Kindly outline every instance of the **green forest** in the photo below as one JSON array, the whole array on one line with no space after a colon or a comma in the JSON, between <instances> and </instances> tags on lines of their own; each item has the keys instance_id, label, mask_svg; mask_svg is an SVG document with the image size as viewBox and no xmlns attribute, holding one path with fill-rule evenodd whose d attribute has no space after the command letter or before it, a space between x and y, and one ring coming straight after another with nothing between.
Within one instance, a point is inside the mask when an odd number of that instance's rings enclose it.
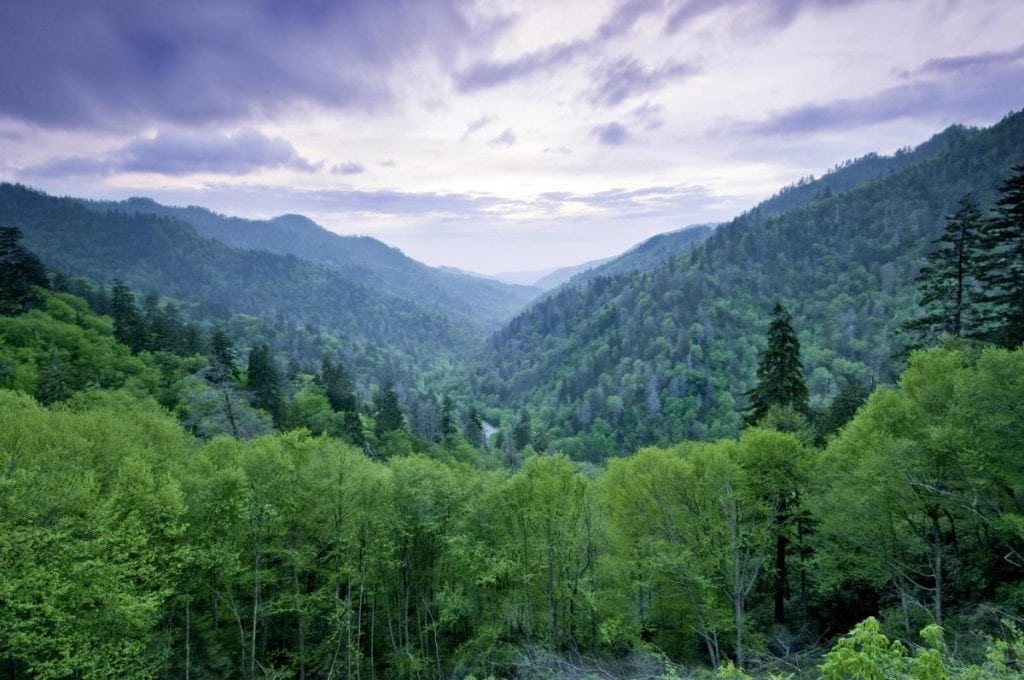
<instances>
[{"instance_id":1,"label":"green forest","mask_svg":"<svg viewBox=\"0 0 1024 680\"><path fill-rule=\"evenodd\" d=\"M150 203L90 204L13 185L0 185L0 678L815 678L1019 678L1024 666L1024 112L983 130L954 127L916 149L844 163L822 178L804 180L727 224L653 241L543 297L499 327L524 290L448 280L433 294L410 295L440 273L398 286L394 271L359 281L345 260L315 262L238 234L275 223L243 223L197 209L169 210ZM444 311L493 295L496 303L483 317ZM292 249L315 248L325 236L313 231ZM231 229L233 244L203 230Z\"/></svg>"}]
</instances>

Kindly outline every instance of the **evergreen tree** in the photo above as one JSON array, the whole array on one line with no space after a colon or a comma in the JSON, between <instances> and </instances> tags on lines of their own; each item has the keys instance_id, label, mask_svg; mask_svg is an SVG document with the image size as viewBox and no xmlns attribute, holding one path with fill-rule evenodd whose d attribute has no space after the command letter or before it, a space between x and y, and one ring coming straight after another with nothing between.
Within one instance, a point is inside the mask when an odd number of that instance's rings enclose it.
<instances>
[{"instance_id":1,"label":"evergreen tree","mask_svg":"<svg viewBox=\"0 0 1024 680\"><path fill-rule=\"evenodd\" d=\"M466 439L469 443L478 448L484 448L486 443L484 433L483 422L476 407L472 406L466 416L463 432Z\"/></svg>"},{"instance_id":2,"label":"evergreen tree","mask_svg":"<svg viewBox=\"0 0 1024 680\"><path fill-rule=\"evenodd\" d=\"M979 275L981 233L983 222L981 212L969 193L961 199L958 210L955 214L947 216L944 233L934 243L940 245L928 255L926 265L922 267L918 279L921 306L925 311L925 315L906 324L905 328L914 336L917 347L933 344L943 334L959 337L978 337L981 333L981 325L984 320L979 305L977 280Z\"/></svg>"},{"instance_id":3,"label":"evergreen tree","mask_svg":"<svg viewBox=\"0 0 1024 680\"><path fill-rule=\"evenodd\" d=\"M19 313L31 305L35 300L33 286L48 287L48 281L44 267L36 256L22 247L18 242L22 236L20 230L12 227L0 227L0 314L8 314Z\"/></svg>"},{"instance_id":4,"label":"evergreen tree","mask_svg":"<svg viewBox=\"0 0 1024 680\"><path fill-rule=\"evenodd\" d=\"M359 447L365 447L367 441L362 422L358 413L354 411L344 411L343 430L344 436L353 444Z\"/></svg>"},{"instance_id":5,"label":"evergreen tree","mask_svg":"<svg viewBox=\"0 0 1024 680\"><path fill-rule=\"evenodd\" d=\"M524 407L520 412L518 419L513 429L511 438L515 449L521 451L531 442L532 434L530 415Z\"/></svg>"},{"instance_id":6,"label":"evergreen tree","mask_svg":"<svg viewBox=\"0 0 1024 680\"><path fill-rule=\"evenodd\" d=\"M133 353L141 351L145 345L145 335L142 320L138 311L134 295L123 281L115 278L111 292L110 307L110 312L114 322L115 336L118 341L130 348Z\"/></svg>"},{"instance_id":7,"label":"evergreen tree","mask_svg":"<svg viewBox=\"0 0 1024 680\"><path fill-rule=\"evenodd\" d=\"M248 388L253 393L252 405L268 412L279 427L285 414L285 407L282 384L282 378L269 348L265 343L251 350L248 359Z\"/></svg>"},{"instance_id":8,"label":"evergreen tree","mask_svg":"<svg viewBox=\"0 0 1024 680\"><path fill-rule=\"evenodd\" d=\"M210 343L210 378L213 383L237 382L239 375L239 369L233 344L224 331L218 327L212 333Z\"/></svg>"},{"instance_id":9,"label":"evergreen tree","mask_svg":"<svg viewBox=\"0 0 1024 680\"><path fill-rule=\"evenodd\" d=\"M397 393L392 380L388 380L375 400L376 412L376 430L378 435L390 431L404 429L404 418L401 410Z\"/></svg>"},{"instance_id":10,"label":"evergreen tree","mask_svg":"<svg viewBox=\"0 0 1024 680\"><path fill-rule=\"evenodd\" d=\"M357 400L355 395L353 382L345 366L340 362L334 363L329 356L323 356L321 370L318 382L325 393L334 411L339 412L356 412L358 408Z\"/></svg>"},{"instance_id":11,"label":"evergreen tree","mask_svg":"<svg viewBox=\"0 0 1024 680\"><path fill-rule=\"evenodd\" d=\"M986 226L985 235L985 245L988 251L985 271L980 277L988 292L987 301L992 304L994 328L989 338L1011 349L1024 342L1024 165L1016 165L1013 170L1014 174L1004 182L1001 188L1002 195L996 204L995 213Z\"/></svg>"},{"instance_id":12,"label":"evergreen tree","mask_svg":"<svg viewBox=\"0 0 1024 680\"><path fill-rule=\"evenodd\" d=\"M441 437L446 438L455 435L458 431L455 421L455 406L453 401L449 395L445 395L442 400L441 415Z\"/></svg>"},{"instance_id":13,"label":"evergreen tree","mask_svg":"<svg viewBox=\"0 0 1024 680\"><path fill-rule=\"evenodd\" d=\"M755 424L763 418L773 406L790 407L801 413L808 413L808 394L800 358L800 343L792 327L791 315L777 302L772 311L772 320L769 328L767 348L761 355L757 372L758 384L745 394L751 403L745 420L749 426Z\"/></svg>"}]
</instances>

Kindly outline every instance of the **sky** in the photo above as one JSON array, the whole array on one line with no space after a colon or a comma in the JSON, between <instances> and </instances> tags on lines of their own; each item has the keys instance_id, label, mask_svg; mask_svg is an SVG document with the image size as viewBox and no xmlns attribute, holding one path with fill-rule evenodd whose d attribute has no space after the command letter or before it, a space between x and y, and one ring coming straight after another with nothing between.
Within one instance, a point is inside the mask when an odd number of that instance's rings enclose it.
<instances>
[{"instance_id":1,"label":"sky","mask_svg":"<svg viewBox=\"0 0 1024 680\"><path fill-rule=\"evenodd\" d=\"M990 125L1024 105L1024 1L1018 0L485 0L229 0L125 1L3 0L0 9L0 178L63 195L115 199L144 195L174 205L201 205L226 214L255 218L301 212L337 233L372 235L420 260L485 273L547 269L613 255L658 232L731 218L806 175L818 176L845 159L917 145L951 124Z\"/></svg>"}]
</instances>

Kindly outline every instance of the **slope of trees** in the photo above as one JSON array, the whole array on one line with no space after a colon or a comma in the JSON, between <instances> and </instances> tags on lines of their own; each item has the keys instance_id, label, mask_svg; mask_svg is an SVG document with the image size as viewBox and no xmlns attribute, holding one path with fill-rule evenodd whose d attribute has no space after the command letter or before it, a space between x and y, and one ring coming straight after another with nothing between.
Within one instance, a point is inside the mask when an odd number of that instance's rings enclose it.
<instances>
[{"instance_id":1,"label":"slope of trees","mask_svg":"<svg viewBox=\"0 0 1024 680\"><path fill-rule=\"evenodd\" d=\"M165 216L191 225L202 235L235 247L295 256L330 267L351 280L391 295L413 301L479 333L494 331L541 291L530 287L514 285L427 266L406 256L400 251L370 237L341 236L328 231L302 215L285 215L264 222L224 216L196 206L179 208L161 205L149 199L137 198L121 202L83 202L86 206L102 212L111 211L129 214Z\"/></svg>"},{"instance_id":2,"label":"slope of trees","mask_svg":"<svg viewBox=\"0 0 1024 680\"><path fill-rule=\"evenodd\" d=\"M594 459L628 452L644 444L732 436L738 432L763 341L770 300L779 300L791 311L801 344L812 407L827 405L844 385L889 382L898 374L902 325L916 315L915 280L923 258L961 196L972 192L984 212L994 205L1013 165L1024 159L1024 114L1016 113L987 130L950 132L949 141L922 155L910 151L907 160L878 178L779 214L760 207L720 227L701 245L647 273L597 278L581 288L564 288L528 309L494 337L471 374L474 392L493 406L532 408L535 426L545 427L556 446L576 457ZM841 170L852 173L856 163Z\"/></svg>"},{"instance_id":3,"label":"slope of trees","mask_svg":"<svg viewBox=\"0 0 1024 680\"><path fill-rule=\"evenodd\" d=\"M439 677L532 672L545 663L535 650L546 648L563 660L608 659L628 675L643 667L668 675L684 666L718 666L723 677L743 677L732 663L758 675L780 663L809 677L843 678L842 668L890 666L912 678L917 657L966 677L1011 677L1020 670L1005 619L1019 614L1024 476L1018 454L1024 444L1024 351L935 349L915 354L898 388L880 389L822 453L809 448L792 434L751 428L740 439L645 450L588 476L563 456L530 456L518 472L497 471L410 454L378 463L347 444L301 430L242 442L229 438L194 440L155 401L125 388L84 391L48 409L20 391L0 390L0 677L363 677ZM807 512L791 534L785 626L773 624L780 507L797 493ZM843 632L867 617L875 616L821 660L808 645ZM945 655L932 623L957 636L957 655ZM884 631L889 637L881 649L870 646Z\"/></svg>"},{"instance_id":4,"label":"slope of trees","mask_svg":"<svg viewBox=\"0 0 1024 680\"><path fill-rule=\"evenodd\" d=\"M386 354L392 370L407 375L474 347L479 334L417 304L347 278L332 270L295 257L233 248L200 236L190 225L165 217L93 211L73 199L56 198L15 185L0 184L0 223L20 227L26 248L37 254L49 269L104 282L116 277L137 291L155 292L195 304L192 314L206 318L241 314L262 319L253 322L296 344L288 351L310 362L319 361L317 337L323 330L341 340L349 363L385 365L376 355ZM266 339L254 338L251 347ZM313 349L303 357L302 349Z\"/></svg>"}]
</instances>

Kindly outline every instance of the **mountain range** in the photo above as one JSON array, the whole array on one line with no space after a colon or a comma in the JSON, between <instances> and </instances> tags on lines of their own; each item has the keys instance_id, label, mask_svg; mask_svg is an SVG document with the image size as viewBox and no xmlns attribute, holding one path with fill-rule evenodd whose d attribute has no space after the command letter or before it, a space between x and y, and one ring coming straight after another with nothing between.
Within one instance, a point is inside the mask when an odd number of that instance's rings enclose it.
<instances>
[{"instance_id":1,"label":"mountain range","mask_svg":"<svg viewBox=\"0 0 1024 680\"><path fill-rule=\"evenodd\" d=\"M899 327L915 313L914 281L923 256L962 194L971 193L987 208L1013 165L1024 160L1024 114L1015 112L987 130L953 126L924 143L888 156L873 154L839 164L820 178L804 178L727 223L696 225L652 237L615 258L557 270L524 287L418 262L373 238L336 235L298 214L257 221L224 216L200 207L168 207L143 197L116 202L53 197L19 185L0 184L0 224L21 227L25 243L52 270L105 282L118 277L139 291L152 291L178 300L192 315L225 325L249 345L269 336L273 350L313 364L326 349L335 351L371 384L394 378L423 385L427 377L464 402L484 403L496 414L529 409L538 434L574 456L598 459L654 443L732 435L740 429L745 392L752 384L769 311L777 300L792 310L814 404L827 404L842 384L889 381L901 370Z\"/></svg>"}]
</instances>

